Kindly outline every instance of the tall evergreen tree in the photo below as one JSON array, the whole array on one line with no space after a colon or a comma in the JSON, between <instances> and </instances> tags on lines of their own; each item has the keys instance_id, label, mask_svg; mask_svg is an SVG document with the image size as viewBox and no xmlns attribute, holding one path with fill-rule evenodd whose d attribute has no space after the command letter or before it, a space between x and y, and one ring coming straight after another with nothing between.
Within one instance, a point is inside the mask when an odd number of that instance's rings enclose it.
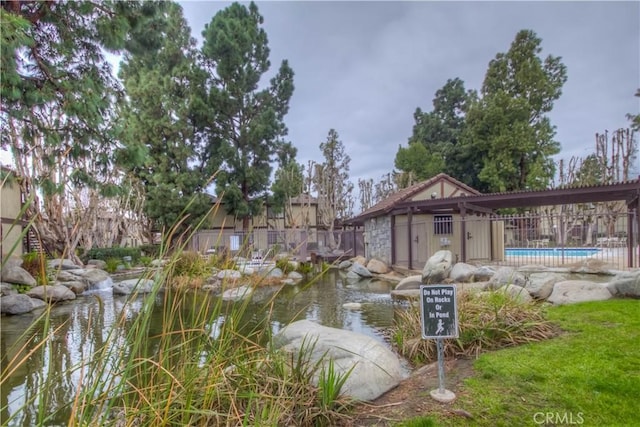
<instances>
[{"instance_id":1,"label":"tall evergreen tree","mask_svg":"<svg viewBox=\"0 0 640 427\"><path fill-rule=\"evenodd\" d=\"M121 66L120 74L127 92L127 102L121 111L122 139L127 142L127 148L120 153L120 159L142 182L146 190L145 212L158 228L174 226L185 214L184 226L197 223L210 207L210 198L204 194L210 175L218 165L216 158L206 155L205 125L207 114L204 110L203 101L205 74L197 67L195 43L179 5L175 3L167 3L163 16L166 24L160 27L158 37L162 41L158 49L126 55Z\"/></svg>"},{"instance_id":2,"label":"tall evergreen tree","mask_svg":"<svg viewBox=\"0 0 640 427\"><path fill-rule=\"evenodd\" d=\"M548 56L543 60L539 56L541 52L541 41L532 30L522 30L516 36L508 52L497 54L490 64L482 86L482 99L472 104L467 115L467 127L465 135L466 153L473 152L480 181L484 184L484 191L506 191L547 188L554 175L555 167L551 157L560 151L560 144L554 140L555 130L547 115L552 109L554 101L560 97L562 87L567 78L566 69L560 57Z\"/></svg>"},{"instance_id":3,"label":"tall evergreen tree","mask_svg":"<svg viewBox=\"0 0 640 427\"><path fill-rule=\"evenodd\" d=\"M259 14L257 6L252 2L248 7L235 3L216 14L203 32L204 41L202 49L202 55L210 75L209 84L208 105L216 111L215 126L211 131L219 145L210 147L209 156L220 158L222 165L216 179L216 188L228 211L243 219L244 229L248 228L248 219L261 211L263 198L268 190L272 168L271 164L291 147L283 139L287 132L284 120L293 91L293 72L286 60L282 62L277 74L261 89L261 80L270 67L267 35L262 27L263 17Z\"/></svg>"},{"instance_id":4,"label":"tall evergreen tree","mask_svg":"<svg viewBox=\"0 0 640 427\"><path fill-rule=\"evenodd\" d=\"M437 91L433 100L433 110L429 112L424 112L418 107L414 114L415 122L412 135L409 139L408 148L400 147L396 155L395 166L401 171L414 173L415 177L420 180L427 179L439 173L444 172L456 177L465 172L465 168L459 166L460 148L460 137L465 124L465 113L470 100L474 94L465 90L463 81L458 78L448 80L444 86Z\"/></svg>"}]
</instances>

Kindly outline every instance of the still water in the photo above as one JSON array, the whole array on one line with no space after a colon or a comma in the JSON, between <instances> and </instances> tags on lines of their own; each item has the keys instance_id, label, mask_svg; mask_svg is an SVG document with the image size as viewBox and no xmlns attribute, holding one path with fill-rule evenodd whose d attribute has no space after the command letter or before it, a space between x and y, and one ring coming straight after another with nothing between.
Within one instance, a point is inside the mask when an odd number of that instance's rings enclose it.
<instances>
[{"instance_id":1,"label":"still water","mask_svg":"<svg viewBox=\"0 0 640 427\"><path fill-rule=\"evenodd\" d=\"M125 347L124 330L144 307L142 298L135 299L125 296L113 296L110 287L80 296L74 301L53 307L49 318L51 335L47 341L41 336L45 326L38 314L0 317L0 368L3 379L0 390L0 424L5 425L5 421L17 411L20 415L12 419L9 425L22 426L37 425L35 415L43 404L36 399L38 388L47 382L53 385L44 412L51 414L60 413L49 421L49 425L66 424L68 414L58 408L67 407L73 401L77 384L82 381L81 369L71 369L106 342L114 341L112 334L116 334L115 342ZM391 282L368 279L353 282L345 280L339 272L331 271L322 277L294 286L260 288L254 293L244 323L262 325L270 312L269 326L275 334L283 327L295 320L308 319L327 326L349 330L370 336L384 343L383 330L392 324L394 312L390 297ZM27 340L27 335L38 337L28 345L32 351L26 363L13 372L8 372L8 363ZM159 333L162 325L164 297L159 295L153 306L151 329L156 325ZM197 301L215 297L208 293L198 292L189 296ZM361 308L356 310L343 308L344 303L362 303ZM112 327L123 314L127 320L122 328ZM274 301L268 310L264 307L267 301ZM187 301L184 310L194 306Z\"/></svg>"}]
</instances>

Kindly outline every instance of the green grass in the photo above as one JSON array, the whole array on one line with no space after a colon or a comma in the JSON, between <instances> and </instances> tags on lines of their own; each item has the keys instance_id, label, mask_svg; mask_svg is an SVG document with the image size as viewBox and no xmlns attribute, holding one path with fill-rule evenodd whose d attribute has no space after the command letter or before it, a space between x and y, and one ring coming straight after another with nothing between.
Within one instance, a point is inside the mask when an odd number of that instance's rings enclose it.
<instances>
[{"instance_id":1,"label":"green grass","mask_svg":"<svg viewBox=\"0 0 640 427\"><path fill-rule=\"evenodd\" d=\"M445 425L509 426L578 424L586 426L637 426L640 421L640 300L610 300L548 308L548 318L564 330L563 334L550 340L484 354L475 362L476 376L466 381L455 405L471 413L475 419L440 418L438 423Z\"/></svg>"}]
</instances>

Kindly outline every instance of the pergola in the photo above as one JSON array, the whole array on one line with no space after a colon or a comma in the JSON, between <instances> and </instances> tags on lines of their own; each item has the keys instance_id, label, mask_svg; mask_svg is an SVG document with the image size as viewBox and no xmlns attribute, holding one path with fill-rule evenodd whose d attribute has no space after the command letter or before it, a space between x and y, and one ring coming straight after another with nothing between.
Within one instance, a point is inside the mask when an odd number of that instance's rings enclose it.
<instances>
[{"instance_id":1,"label":"pergola","mask_svg":"<svg viewBox=\"0 0 640 427\"><path fill-rule=\"evenodd\" d=\"M617 183L575 187L568 187L540 190L533 190L475 195L468 195L456 197L400 202L389 206L383 214L392 216L402 214L406 214L410 223L413 214L452 212L459 213L462 219L462 236L466 236L465 218L469 213L494 214L496 209L519 208L530 208L544 206L582 204L602 202L623 201L627 207L627 214L630 219L627 223L627 230L628 266L633 267L633 249L638 243L633 240L633 229L640 230L640 176L638 179ZM353 226L364 225L366 220L380 215L380 211L355 217L344 224ZM461 238L462 260L466 260L466 239ZM640 259L640 245L638 245L638 259Z\"/></svg>"}]
</instances>

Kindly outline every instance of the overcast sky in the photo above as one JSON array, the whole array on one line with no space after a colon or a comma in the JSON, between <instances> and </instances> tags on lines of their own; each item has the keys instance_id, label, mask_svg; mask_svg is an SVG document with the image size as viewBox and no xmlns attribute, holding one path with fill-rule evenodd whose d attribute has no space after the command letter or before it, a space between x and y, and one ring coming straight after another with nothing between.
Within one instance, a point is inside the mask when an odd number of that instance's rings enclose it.
<instances>
[{"instance_id":1,"label":"overcast sky","mask_svg":"<svg viewBox=\"0 0 640 427\"><path fill-rule=\"evenodd\" d=\"M319 146L331 128L336 129L351 159L350 176L355 184L360 177L378 179L394 168L394 159L400 143L405 147L412 131L416 106L430 112L435 92L451 78L461 77L467 89L480 89L489 62L498 52L506 52L519 29L532 29L542 40L542 55L560 56L567 67L568 79L550 117L557 130L556 140L561 143L562 152L558 157L584 156L594 151L594 133L629 126L626 114L640 112L639 98L633 96L640 85L640 2L279 2L257 2L269 40L273 74L283 59L288 59L294 73L295 89L285 121L289 130L288 138L298 149L298 161L304 164L309 160L322 161ZM201 41L201 32L215 13L232 2L183 1L182 5L194 37Z\"/></svg>"},{"instance_id":2,"label":"overcast sky","mask_svg":"<svg viewBox=\"0 0 640 427\"><path fill-rule=\"evenodd\" d=\"M557 130L556 140L561 143L562 151L558 158L586 155L594 151L594 133L629 126L626 114L640 112L640 98L633 96L640 85L640 2L300 2L257 2L271 50L272 76L283 59L288 59L294 71L295 89L285 121L289 130L288 138L298 149L298 161L306 165L308 160L322 161L319 146L331 128L336 129L351 159L350 175L355 185L359 177L377 180L394 168L394 160L399 144L405 146L412 132L415 107L430 111L435 93L449 79L461 77L467 89L480 89L489 62L498 52L506 52L519 29L532 29L542 40L543 55L560 56L568 71L568 79L550 117ZM184 1L182 5L194 37L201 41L201 32L215 14L232 2Z\"/></svg>"}]
</instances>

